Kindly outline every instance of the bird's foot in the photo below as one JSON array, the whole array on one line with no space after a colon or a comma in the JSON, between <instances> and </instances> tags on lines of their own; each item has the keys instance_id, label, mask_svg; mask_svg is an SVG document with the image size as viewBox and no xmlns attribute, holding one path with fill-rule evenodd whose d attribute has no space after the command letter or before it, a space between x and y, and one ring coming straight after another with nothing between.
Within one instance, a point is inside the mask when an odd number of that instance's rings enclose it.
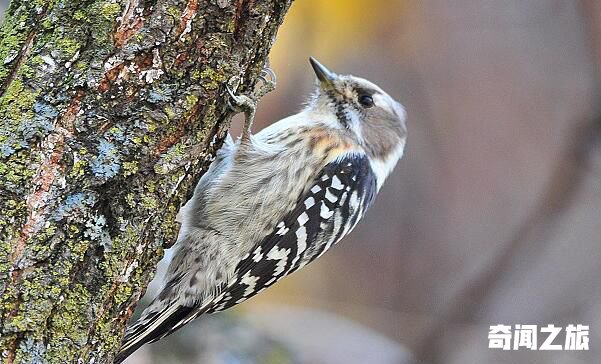
<instances>
[{"instance_id":1,"label":"bird's foot","mask_svg":"<svg viewBox=\"0 0 601 364\"><path fill-rule=\"evenodd\" d=\"M227 101L231 109L235 112L244 112L245 116L245 120L244 127L241 139L244 140L248 140L250 136L252 124L253 124L256 111L256 101L250 97L245 95L236 95L227 85L226 88L230 96L230 100Z\"/></svg>"},{"instance_id":2,"label":"bird's foot","mask_svg":"<svg viewBox=\"0 0 601 364\"><path fill-rule=\"evenodd\" d=\"M230 99L228 100L228 104L231 110L237 113L242 112L254 112L256 109L256 101L252 97L245 95L237 95L233 92L229 86L226 86L226 89L230 96Z\"/></svg>"},{"instance_id":3,"label":"bird's foot","mask_svg":"<svg viewBox=\"0 0 601 364\"><path fill-rule=\"evenodd\" d=\"M254 121L257 105L257 101L267 94L275 89L277 79L275 73L268 66L262 70L260 77L258 77L260 82L258 84L250 95L236 95L229 86L225 86L230 96L228 103L231 109L235 112L245 112L245 121L242 139L248 138L250 135L251 128Z\"/></svg>"},{"instance_id":4,"label":"bird's foot","mask_svg":"<svg viewBox=\"0 0 601 364\"><path fill-rule=\"evenodd\" d=\"M263 96L276 89L277 79L275 72L270 67L265 67L261 72L261 73L258 77L259 82L257 84L253 92L248 95L235 95L233 91L227 85L227 90L231 97L229 104L230 107L233 111L238 112L246 111L250 108L256 108L256 104Z\"/></svg>"},{"instance_id":5,"label":"bird's foot","mask_svg":"<svg viewBox=\"0 0 601 364\"><path fill-rule=\"evenodd\" d=\"M261 75L258 77L261 83L258 87L255 87L254 98L256 100L261 98L271 91L275 90L277 83L277 78L275 73L272 69L267 66L261 71Z\"/></svg>"}]
</instances>

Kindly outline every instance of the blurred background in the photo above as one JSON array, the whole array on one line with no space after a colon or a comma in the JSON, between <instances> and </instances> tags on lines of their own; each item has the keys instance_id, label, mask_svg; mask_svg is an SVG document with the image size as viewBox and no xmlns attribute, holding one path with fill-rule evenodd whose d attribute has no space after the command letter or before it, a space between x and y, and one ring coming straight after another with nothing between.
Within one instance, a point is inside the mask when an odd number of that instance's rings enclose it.
<instances>
[{"instance_id":1,"label":"blurred background","mask_svg":"<svg viewBox=\"0 0 601 364\"><path fill-rule=\"evenodd\" d=\"M368 2L359 0L296 0L282 27L271 56L271 66L278 75L278 88L261 101L255 131L298 110L315 82L307 59L311 54L337 73L349 73L371 79L407 107L409 136L405 155L380 193L373 208L350 236L320 260L236 309L199 320L167 339L143 349L127 363L298 363L453 364L476 363L526 363L589 364L601 361L601 0L441 0ZM590 325L590 351L504 351L488 348L489 326L498 324ZM564 344L563 332L555 343ZM238 120L232 132L241 128Z\"/></svg>"}]
</instances>

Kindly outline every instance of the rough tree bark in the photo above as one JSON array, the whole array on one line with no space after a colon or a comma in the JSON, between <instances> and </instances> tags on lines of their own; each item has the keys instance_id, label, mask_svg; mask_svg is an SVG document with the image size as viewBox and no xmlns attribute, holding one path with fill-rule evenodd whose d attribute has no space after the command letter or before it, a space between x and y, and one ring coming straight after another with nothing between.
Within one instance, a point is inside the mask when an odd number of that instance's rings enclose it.
<instances>
[{"instance_id":1,"label":"rough tree bark","mask_svg":"<svg viewBox=\"0 0 601 364\"><path fill-rule=\"evenodd\" d=\"M174 217L223 140L232 113L228 110L225 84L241 93L253 87L291 0L12 0L4 23L0 29L0 275L0 348L2 363L108 363L118 347L125 324L152 276L163 249L173 243L178 229Z\"/></svg>"}]
</instances>

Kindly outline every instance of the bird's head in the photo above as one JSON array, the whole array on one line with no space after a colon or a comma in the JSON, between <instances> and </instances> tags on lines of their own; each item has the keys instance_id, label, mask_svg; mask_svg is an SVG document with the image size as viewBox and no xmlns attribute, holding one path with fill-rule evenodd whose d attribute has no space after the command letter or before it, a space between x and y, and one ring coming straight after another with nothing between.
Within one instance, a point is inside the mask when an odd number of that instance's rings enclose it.
<instances>
[{"instance_id":1,"label":"bird's head","mask_svg":"<svg viewBox=\"0 0 601 364\"><path fill-rule=\"evenodd\" d=\"M315 59L309 59L317 77L318 83L317 90L308 106L310 110L320 116L319 118L330 127L338 129L350 135L366 151L373 163L381 163L387 174L402 155L406 139L407 132L405 123L406 115L404 107L375 84L365 79L349 75L339 75L329 70Z\"/></svg>"}]
</instances>

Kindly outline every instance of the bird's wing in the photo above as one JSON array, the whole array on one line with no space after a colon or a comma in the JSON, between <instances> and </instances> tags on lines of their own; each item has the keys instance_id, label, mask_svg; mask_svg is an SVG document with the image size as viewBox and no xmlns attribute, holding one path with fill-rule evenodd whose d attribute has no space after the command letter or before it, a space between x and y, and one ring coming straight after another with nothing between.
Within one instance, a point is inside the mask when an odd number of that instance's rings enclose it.
<instances>
[{"instance_id":1,"label":"bird's wing","mask_svg":"<svg viewBox=\"0 0 601 364\"><path fill-rule=\"evenodd\" d=\"M234 278L208 306L204 308L203 312L211 313L229 308L249 298L317 258L352 230L373 200L377 190L376 179L366 154L353 152L344 154L324 167L313 181L312 185L298 200L294 209L283 218L272 232L256 245L249 255L238 264Z\"/></svg>"},{"instance_id":2,"label":"bird's wing","mask_svg":"<svg viewBox=\"0 0 601 364\"><path fill-rule=\"evenodd\" d=\"M353 152L344 154L324 167L316 177L311 186L298 200L294 209L287 213L271 233L254 246L252 251L238 265L233 279L218 289L219 294L204 304L190 307L181 305L179 301L161 305L165 309L161 311L145 313L141 319L128 329L120 352L114 363L118 363L145 343L155 341L170 334L204 313L212 313L229 308L249 298L317 258L352 230L373 200L377 190L376 178L365 154Z\"/></svg>"}]
</instances>

